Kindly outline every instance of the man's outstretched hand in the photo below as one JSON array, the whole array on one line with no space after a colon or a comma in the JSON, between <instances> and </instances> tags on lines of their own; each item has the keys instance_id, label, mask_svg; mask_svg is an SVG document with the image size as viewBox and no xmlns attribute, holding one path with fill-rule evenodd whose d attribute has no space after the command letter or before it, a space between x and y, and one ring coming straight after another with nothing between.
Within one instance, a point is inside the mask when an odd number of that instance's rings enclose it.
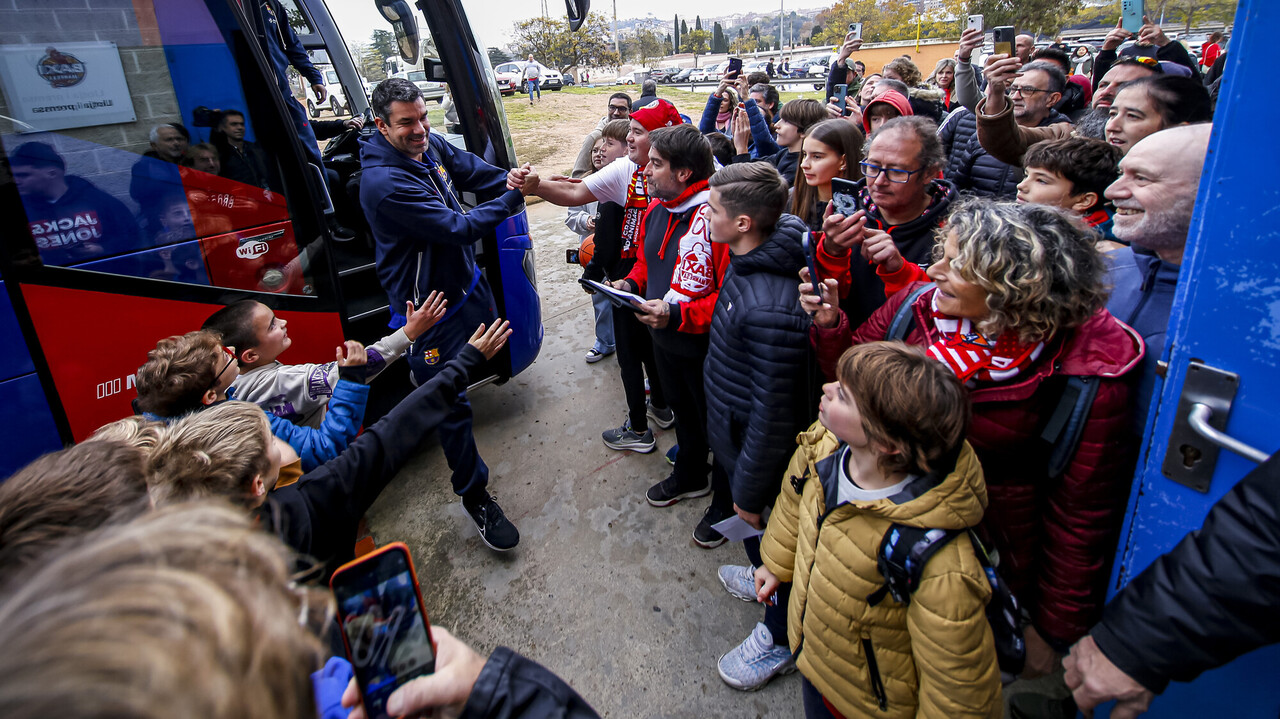
<instances>
[{"instance_id":1,"label":"man's outstretched hand","mask_svg":"<svg viewBox=\"0 0 1280 719\"><path fill-rule=\"evenodd\" d=\"M469 339L468 343L477 349L488 359L492 359L504 346L512 332L507 321L498 319L489 326L481 324Z\"/></svg>"},{"instance_id":2,"label":"man's outstretched hand","mask_svg":"<svg viewBox=\"0 0 1280 719\"><path fill-rule=\"evenodd\" d=\"M442 319L446 312L447 301L441 291L432 291L423 302L422 307L416 311L411 301L406 303L406 315L407 321L404 327L405 333L410 341L415 340Z\"/></svg>"},{"instance_id":3,"label":"man's outstretched hand","mask_svg":"<svg viewBox=\"0 0 1280 719\"><path fill-rule=\"evenodd\" d=\"M507 188L510 190L516 190L522 193L526 197L536 192L539 182L539 176L529 163L526 163L520 167L513 169L508 173L507 180Z\"/></svg>"}]
</instances>

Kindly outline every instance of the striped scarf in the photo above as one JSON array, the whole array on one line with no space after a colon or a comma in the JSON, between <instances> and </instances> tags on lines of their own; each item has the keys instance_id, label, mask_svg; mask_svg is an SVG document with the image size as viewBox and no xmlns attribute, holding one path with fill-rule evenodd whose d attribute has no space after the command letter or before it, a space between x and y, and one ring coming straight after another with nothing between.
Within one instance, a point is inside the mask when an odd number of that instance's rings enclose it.
<instances>
[{"instance_id":1,"label":"striped scarf","mask_svg":"<svg viewBox=\"0 0 1280 719\"><path fill-rule=\"evenodd\" d=\"M994 342L976 329L970 319L953 317L940 312L937 305L937 291L931 296L931 319L942 337L927 349L928 356L945 364L963 382L970 385L977 382L996 383L1006 381L1016 376L1038 358L1044 347L1043 341L1029 345L1020 343L1015 332L1005 331Z\"/></svg>"}]
</instances>

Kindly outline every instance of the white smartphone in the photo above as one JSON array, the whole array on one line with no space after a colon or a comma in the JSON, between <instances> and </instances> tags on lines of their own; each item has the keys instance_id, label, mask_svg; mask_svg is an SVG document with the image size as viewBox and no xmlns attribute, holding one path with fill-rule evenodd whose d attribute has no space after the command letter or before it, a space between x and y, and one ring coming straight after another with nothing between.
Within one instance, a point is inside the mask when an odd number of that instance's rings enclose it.
<instances>
[{"instance_id":1,"label":"white smartphone","mask_svg":"<svg viewBox=\"0 0 1280 719\"><path fill-rule=\"evenodd\" d=\"M971 30L984 31L984 16L980 14L977 15L969 15L967 19L966 29Z\"/></svg>"},{"instance_id":2,"label":"white smartphone","mask_svg":"<svg viewBox=\"0 0 1280 719\"><path fill-rule=\"evenodd\" d=\"M1143 0L1122 0L1121 8L1122 20L1122 28L1136 35L1140 30L1143 25L1143 18L1145 11Z\"/></svg>"},{"instance_id":3,"label":"white smartphone","mask_svg":"<svg viewBox=\"0 0 1280 719\"><path fill-rule=\"evenodd\" d=\"M849 23L848 28L848 33L846 36L846 40L858 39L862 38L863 22L856 22L854 23Z\"/></svg>"}]
</instances>

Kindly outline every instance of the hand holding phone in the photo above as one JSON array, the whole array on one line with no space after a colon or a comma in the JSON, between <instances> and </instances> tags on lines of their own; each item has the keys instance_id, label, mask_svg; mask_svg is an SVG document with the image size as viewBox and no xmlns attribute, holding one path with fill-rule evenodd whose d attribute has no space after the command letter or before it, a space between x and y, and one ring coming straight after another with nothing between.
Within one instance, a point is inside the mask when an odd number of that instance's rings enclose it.
<instances>
[{"instance_id":1,"label":"hand holding phone","mask_svg":"<svg viewBox=\"0 0 1280 719\"><path fill-rule=\"evenodd\" d=\"M846 108L845 110L848 85L843 83L834 85L833 90L834 94L831 100L837 107L841 109L842 115L847 113Z\"/></svg>"},{"instance_id":2,"label":"hand holding phone","mask_svg":"<svg viewBox=\"0 0 1280 719\"><path fill-rule=\"evenodd\" d=\"M856 183L850 180L838 177L832 179L832 201L835 213L848 217L862 208L858 195Z\"/></svg>"},{"instance_id":3,"label":"hand holding phone","mask_svg":"<svg viewBox=\"0 0 1280 719\"><path fill-rule=\"evenodd\" d=\"M487 660L444 628L434 627L431 632L437 647L437 670L434 674L418 677L396 690L388 699L387 709L394 716L406 716L434 709L452 710L451 717L461 713ZM354 678L349 684L341 699L342 706L351 710L348 719L369 719L361 703L360 687Z\"/></svg>"},{"instance_id":4,"label":"hand holding phone","mask_svg":"<svg viewBox=\"0 0 1280 719\"><path fill-rule=\"evenodd\" d=\"M862 39L863 23L859 22L849 23L848 28L848 32L846 36L846 40Z\"/></svg>"},{"instance_id":5,"label":"hand holding phone","mask_svg":"<svg viewBox=\"0 0 1280 719\"><path fill-rule=\"evenodd\" d=\"M406 545L397 541L344 565L335 572L330 582L338 607L337 615L347 656L351 660L367 719L389 719L387 700L396 689L415 678L435 672L435 649L417 578Z\"/></svg>"},{"instance_id":6,"label":"hand holding phone","mask_svg":"<svg viewBox=\"0 0 1280 719\"><path fill-rule=\"evenodd\" d=\"M1122 0L1121 5L1121 27L1125 30L1136 35L1142 28L1145 9L1143 0Z\"/></svg>"},{"instance_id":7,"label":"hand holding phone","mask_svg":"<svg viewBox=\"0 0 1280 719\"><path fill-rule=\"evenodd\" d=\"M966 24L966 29L971 30L975 30L981 32L984 30L984 16L980 14L975 15L969 15Z\"/></svg>"},{"instance_id":8,"label":"hand holding phone","mask_svg":"<svg viewBox=\"0 0 1280 719\"><path fill-rule=\"evenodd\" d=\"M728 59L728 64L725 73L725 77L728 78L732 75L732 77L737 77L741 72L743 65L743 61L741 58L733 57Z\"/></svg>"}]
</instances>

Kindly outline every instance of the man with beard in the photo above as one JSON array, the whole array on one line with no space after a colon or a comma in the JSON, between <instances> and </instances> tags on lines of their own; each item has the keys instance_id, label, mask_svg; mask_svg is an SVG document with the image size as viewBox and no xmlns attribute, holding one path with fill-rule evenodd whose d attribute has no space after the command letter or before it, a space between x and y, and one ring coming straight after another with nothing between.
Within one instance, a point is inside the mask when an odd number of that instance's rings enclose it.
<instances>
[{"instance_id":1,"label":"man with beard","mask_svg":"<svg viewBox=\"0 0 1280 719\"><path fill-rule=\"evenodd\" d=\"M1110 68L1095 88L1090 109L1082 115L1074 126L1067 122L1052 123L1031 128L1017 122L1013 106L1004 95L1006 84L1019 73L1020 63L1015 57L991 62L983 72L988 82L985 96L976 107L978 141L991 156L1010 165L1021 165L1023 156L1029 146L1044 140L1059 139L1073 135L1104 140L1104 130L1112 103L1120 89L1127 83L1164 72L1158 63L1153 64L1135 57L1124 57Z\"/></svg>"},{"instance_id":2,"label":"man with beard","mask_svg":"<svg viewBox=\"0 0 1280 719\"><path fill-rule=\"evenodd\" d=\"M1210 134L1210 123L1174 127L1154 133L1136 143L1120 163L1121 177L1105 191L1115 207L1113 235L1132 246L1109 254L1108 284L1113 287L1107 310L1140 333L1147 345L1136 398L1135 421L1144 425L1154 386L1157 364L1162 358L1172 304Z\"/></svg>"}]
</instances>

